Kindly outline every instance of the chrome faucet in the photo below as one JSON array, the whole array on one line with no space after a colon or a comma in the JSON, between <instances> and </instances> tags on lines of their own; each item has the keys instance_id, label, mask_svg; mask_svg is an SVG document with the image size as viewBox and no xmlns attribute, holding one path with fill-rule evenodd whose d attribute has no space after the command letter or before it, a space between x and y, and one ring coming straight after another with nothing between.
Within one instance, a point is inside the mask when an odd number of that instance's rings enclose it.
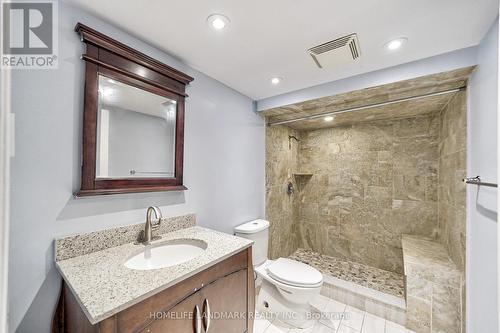
<instances>
[{"instance_id":1,"label":"chrome faucet","mask_svg":"<svg viewBox=\"0 0 500 333\"><path fill-rule=\"evenodd\" d=\"M152 240L159 239L159 237L153 237L153 230L157 230L161 224L162 216L161 210L155 206L151 206L147 208L146 219L144 230L141 231L139 238L139 242L140 242L146 245L150 243ZM155 220L152 219L152 212L155 216Z\"/></svg>"}]
</instances>

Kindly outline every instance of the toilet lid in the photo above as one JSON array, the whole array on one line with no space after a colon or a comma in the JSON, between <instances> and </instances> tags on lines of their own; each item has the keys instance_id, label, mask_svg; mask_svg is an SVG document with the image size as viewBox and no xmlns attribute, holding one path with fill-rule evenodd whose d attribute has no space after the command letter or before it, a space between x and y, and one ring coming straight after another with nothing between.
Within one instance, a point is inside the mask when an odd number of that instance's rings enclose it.
<instances>
[{"instance_id":1,"label":"toilet lid","mask_svg":"<svg viewBox=\"0 0 500 333\"><path fill-rule=\"evenodd\" d=\"M280 282L291 285L301 287L314 287L321 284L323 280L322 274L314 268L306 264L293 260L285 258L279 258L267 267L267 271L270 276Z\"/></svg>"}]
</instances>

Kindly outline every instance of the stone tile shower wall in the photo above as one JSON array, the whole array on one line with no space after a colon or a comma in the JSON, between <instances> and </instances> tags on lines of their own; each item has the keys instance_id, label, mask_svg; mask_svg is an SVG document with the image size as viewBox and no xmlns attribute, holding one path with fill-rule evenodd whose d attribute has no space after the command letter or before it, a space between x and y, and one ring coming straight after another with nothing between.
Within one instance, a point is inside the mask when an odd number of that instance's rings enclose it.
<instances>
[{"instance_id":1,"label":"stone tile shower wall","mask_svg":"<svg viewBox=\"0 0 500 333\"><path fill-rule=\"evenodd\" d=\"M411 234L436 237L438 227L438 179L440 115L432 115L399 120L358 123L354 125L302 132L299 153L299 171L314 173L311 178L302 180L299 184L299 208L297 224L299 238L298 245L328 255L358 262L398 273L403 273L401 234Z\"/></svg>"},{"instance_id":2,"label":"stone tile shower wall","mask_svg":"<svg viewBox=\"0 0 500 333\"><path fill-rule=\"evenodd\" d=\"M460 180L466 176L466 92L461 92L455 96L442 113L441 116L440 143L439 147L440 153L439 166L440 170L439 185L439 224L442 231L441 238L442 243L446 246L452 259L461 271L465 270L466 217L466 185Z\"/></svg>"},{"instance_id":3,"label":"stone tile shower wall","mask_svg":"<svg viewBox=\"0 0 500 333\"><path fill-rule=\"evenodd\" d=\"M295 140L289 140L290 135L299 138L299 132L283 126L267 127L266 129L266 219L270 221L269 238L269 250L268 255L270 259L275 259L281 257L287 257L293 253L297 248L297 239L298 233L296 229L298 212L297 197L296 192L291 195L287 195L287 186L290 181L296 190L297 186L292 173L298 169L298 147L299 143Z\"/></svg>"},{"instance_id":4,"label":"stone tile shower wall","mask_svg":"<svg viewBox=\"0 0 500 333\"><path fill-rule=\"evenodd\" d=\"M438 211L440 232L440 240L448 250L450 256L461 272L461 288L460 295L462 307L462 318L465 318L465 308L466 302L465 293L466 231L466 185L460 181L466 176L466 143L467 131L466 92L459 92L450 102L441 114L440 142L439 147L440 152L439 167L439 200ZM465 319L462 324L465 333Z\"/></svg>"}]
</instances>

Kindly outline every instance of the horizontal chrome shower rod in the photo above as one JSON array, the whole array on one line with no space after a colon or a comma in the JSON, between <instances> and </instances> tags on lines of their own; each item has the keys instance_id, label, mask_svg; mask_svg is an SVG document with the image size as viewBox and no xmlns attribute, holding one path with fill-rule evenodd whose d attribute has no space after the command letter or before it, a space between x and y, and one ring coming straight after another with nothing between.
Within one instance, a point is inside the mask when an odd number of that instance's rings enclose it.
<instances>
[{"instance_id":1,"label":"horizontal chrome shower rod","mask_svg":"<svg viewBox=\"0 0 500 333\"><path fill-rule=\"evenodd\" d=\"M351 108L343 109L337 111L327 112L319 114L313 115L287 120L282 121L272 122L267 125L274 126L287 124L305 120L308 120L320 118L327 116L332 116L340 114L358 111L365 110L375 107L391 105L396 103L421 99L436 96L453 93L461 91L464 91L466 87L455 88L448 90L415 96L404 98L398 99L391 101L376 103L364 106Z\"/></svg>"}]
</instances>

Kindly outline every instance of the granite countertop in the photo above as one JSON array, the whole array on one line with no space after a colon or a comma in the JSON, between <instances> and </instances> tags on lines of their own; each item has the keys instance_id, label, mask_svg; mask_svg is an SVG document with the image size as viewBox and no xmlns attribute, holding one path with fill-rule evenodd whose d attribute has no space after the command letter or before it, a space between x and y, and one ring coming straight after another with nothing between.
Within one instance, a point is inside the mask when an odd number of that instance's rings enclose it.
<instances>
[{"instance_id":1,"label":"granite countertop","mask_svg":"<svg viewBox=\"0 0 500 333\"><path fill-rule=\"evenodd\" d=\"M250 240L196 226L163 234L160 240L154 241L153 246L168 241L179 239L192 239L204 241L208 246L203 254L188 261L171 267L149 270L133 270L124 266L124 262L134 255L144 250L144 245L138 245L130 243L75 257L55 262L57 267L67 284L74 294L91 323L95 324L193 275L251 246L254 243Z\"/></svg>"}]
</instances>

